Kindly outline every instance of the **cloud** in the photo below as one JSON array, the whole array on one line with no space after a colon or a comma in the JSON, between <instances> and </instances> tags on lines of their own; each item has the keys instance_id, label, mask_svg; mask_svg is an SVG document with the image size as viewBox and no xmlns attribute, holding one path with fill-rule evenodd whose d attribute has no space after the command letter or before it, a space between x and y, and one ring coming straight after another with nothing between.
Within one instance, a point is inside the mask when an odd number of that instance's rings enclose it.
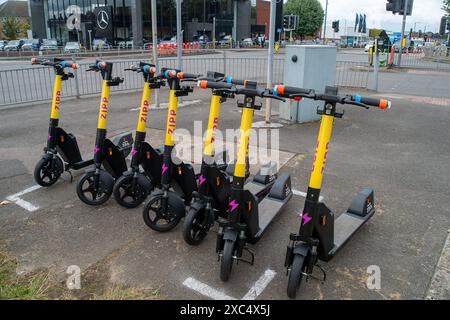
<instances>
[{"instance_id":1,"label":"cloud","mask_svg":"<svg viewBox=\"0 0 450 320\"><path fill-rule=\"evenodd\" d=\"M383 28L392 31L401 31L402 21L402 16L396 15L386 11L386 0L329 0L328 11L328 24L333 20L347 20L348 26L354 23L356 13L366 14L368 18L367 22L369 28ZM438 32L441 17L444 13L441 9L443 2L442 0L414 0L413 15L407 17L406 29L414 28L414 24L416 21L416 30L423 30L426 28L427 31ZM325 10L326 0L319 0Z\"/></svg>"}]
</instances>

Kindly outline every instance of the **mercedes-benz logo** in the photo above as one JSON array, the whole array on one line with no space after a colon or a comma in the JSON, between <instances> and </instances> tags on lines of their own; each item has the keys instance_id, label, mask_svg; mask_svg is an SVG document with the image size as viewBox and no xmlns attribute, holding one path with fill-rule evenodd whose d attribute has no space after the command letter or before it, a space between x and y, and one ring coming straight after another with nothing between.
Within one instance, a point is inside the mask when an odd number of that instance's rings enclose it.
<instances>
[{"instance_id":1,"label":"mercedes-benz logo","mask_svg":"<svg viewBox=\"0 0 450 320\"><path fill-rule=\"evenodd\" d=\"M109 16L107 12L103 10L102 10L97 13L97 24L99 27L99 28L103 30L107 28L109 24Z\"/></svg>"}]
</instances>

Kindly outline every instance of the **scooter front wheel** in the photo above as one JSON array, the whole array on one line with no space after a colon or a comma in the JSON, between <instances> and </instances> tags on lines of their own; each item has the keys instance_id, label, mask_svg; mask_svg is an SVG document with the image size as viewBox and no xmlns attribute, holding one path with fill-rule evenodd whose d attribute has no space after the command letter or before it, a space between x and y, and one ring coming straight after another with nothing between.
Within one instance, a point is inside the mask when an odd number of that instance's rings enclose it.
<instances>
[{"instance_id":1,"label":"scooter front wheel","mask_svg":"<svg viewBox=\"0 0 450 320\"><path fill-rule=\"evenodd\" d=\"M86 204L95 206L100 205L106 202L111 196L114 183L114 179L110 174L105 171L100 171L98 174L94 171L89 171L84 174L79 181L77 185L77 194L80 200Z\"/></svg>"},{"instance_id":2,"label":"scooter front wheel","mask_svg":"<svg viewBox=\"0 0 450 320\"><path fill-rule=\"evenodd\" d=\"M64 170L64 166L62 161L57 155L56 157L50 156L45 156L39 160L35 167L34 172L34 177L36 182L40 185L44 187L48 187L54 184L60 177Z\"/></svg>"},{"instance_id":3,"label":"scooter front wheel","mask_svg":"<svg viewBox=\"0 0 450 320\"><path fill-rule=\"evenodd\" d=\"M159 232L167 232L171 230L176 227L181 220L182 216L173 201L170 196L166 199L163 199L163 194L158 194L153 196L150 200L145 206L143 210L143 218L146 225L152 229ZM163 200L167 201L166 207L163 206Z\"/></svg>"},{"instance_id":4,"label":"scooter front wheel","mask_svg":"<svg viewBox=\"0 0 450 320\"><path fill-rule=\"evenodd\" d=\"M228 281L231 273L233 261L234 243L233 241L229 240L225 240L221 258L220 271L220 279L225 282Z\"/></svg>"},{"instance_id":5,"label":"scooter front wheel","mask_svg":"<svg viewBox=\"0 0 450 320\"><path fill-rule=\"evenodd\" d=\"M303 276L303 271L305 267L305 257L301 255L297 254L295 254L289 275L288 280L287 293L288 297L294 299L301 284L301 283Z\"/></svg>"},{"instance_id":6,"label":"scooter front wheel","mask_svg":"<svg viewBox=\"0 0 450 320\"><path fill-rule=\"evenodd\" d=\"M197 245L201 243L206 236L208 232L209 226L204 226L201 222L205 220L205 214L207 214L205 208L201 208L199 209L191 207L188 212L185 218L182 231L185 242L190 245Z\"/></svg>"},{"instance_id":7,"label":"scooter front wheel","mask_svg":"<svg viewBox=\"0 0 450 320\"><path fill-rule=\"evenodd\" d=\"M114 197L118 204L126 208L135 208L144 202L147 197L149 191L147 186L141 183L140 179L132 176L131 174L126 176L121 176L116 182L114 186L113 193Z\"/></svg>"}]
</instances>

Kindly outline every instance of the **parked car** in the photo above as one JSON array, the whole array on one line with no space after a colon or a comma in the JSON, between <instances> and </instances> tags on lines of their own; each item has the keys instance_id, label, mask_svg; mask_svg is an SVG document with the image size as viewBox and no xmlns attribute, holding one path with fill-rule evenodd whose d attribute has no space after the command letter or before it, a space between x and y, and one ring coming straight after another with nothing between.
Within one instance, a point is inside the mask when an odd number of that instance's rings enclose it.
<instances>
[{"instance_id":1,"label":"parked car","mask_svg":"<svg viewBox=\"0 0 450 320\"><path fill-rule=\"evenodd\" d=\"M81 51L80 44L77 42L67 42L64 48L64 52L67 53L76 53Z\"/></svg>"},{"instance_id":2,"label":"parked car","mask_svg":"<svg viewBox=\"0 0 450 320\"><path fill-rule=\"evenodd\" d=\"M24 41L22 40L10 40L7 45L4 47L4 51L20 51L22 46L24 43Z\"/></svg>"},{"instance_id":3,"label":"parked car","mask_svg":"<svg viewBox=\"0 0 450 320\"><path fill-rule=\"evenodd\" d=\"M131 40L125 40L123 41L119 41L118 44L119 48L124 49L132 49L133 47L133 41Z\"/></svg>"},{"instance_id":4,"label":"parked car","mask_svg":"<svg viewBox=\"0 0 450 320\"><path fill-rule=\"evenodd\" d=\"M177 39L176 36L165 36L161 39L160 44L175 44L177 43Z\"/></svg>"},{"instance_id":5,"label":"parked car","mask_svg":"<svg viewBox=\"0 0 450 320\"><path fill-rule=\"evenodd\" d=\"M256 44L254 43L253 39L249 38L246 38L244 39L240 42L240 46L243 47L250 47Z\"/></svg>"},{"instance_id":6,"label":"parked car","mask_svg":"<svg viewBox=\"0 0 450 320\"><path fill-rule=\"evenodd\" d=\"M0 51L3 51L5 46L7 45L8 41L4 40L0 40Z\"/></svg>"},{"instance_id":7,"label":"parked car","mask_svg":"<svg viewBox=\"0 0 450 320\"><path fill-rule=\"evenodd\" d=\"M201 36L194 37L194 41L197 42L198 42L203 45L204 45L211 41L210 40L208 36L206 35L199 35Z\"/></svg>"},{"instance_id":8,"label":"parked car","mask_svg":"<svg viewBox=\"0 0 450 320\"><path fill-rule=\"evenodd\" d=\"M93 50L108 50L110 47L106 39L94 39L93 42Z\"/></svg>"},{"instance_id":9,"label":"parked car","mask_svg":"<svg viewBox=\"0 0 450 320\"><path fill-rule=\"evenodd\" d=\"M58 43L56 39L44 39L40 48L41 51L47 51L58 50Z\"/></svg>"},{"instance_id":10,"label":"parked car","mask_svg":"<svg viewBox=\"0 0 450 320\"><path fill-rule=\"evenodd\" d=\"M219 40L218 44L221 46L226 46L228 45L229 47L230 43L231 39L232 39L231 35L227 35L225 36L220 40Z\"/></svg>"},{"instance_id":11,"label":"parked car","mask_svg":"<svg viewBox=\"0 0 450 320\"><path fill-rule=\"evenodd\" d=\"M24 39L24 43L21 49L24 51L38 51L41 45L41 43L40 39Z\"/></svg>"}]
</instances>

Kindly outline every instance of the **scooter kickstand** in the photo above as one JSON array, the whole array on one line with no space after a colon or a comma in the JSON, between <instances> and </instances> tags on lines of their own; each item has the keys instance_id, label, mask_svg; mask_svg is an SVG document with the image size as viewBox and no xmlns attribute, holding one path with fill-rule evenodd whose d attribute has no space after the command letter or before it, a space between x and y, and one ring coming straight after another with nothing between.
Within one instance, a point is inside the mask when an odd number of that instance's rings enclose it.
<instances>
[{"instance_id":1,"label":"scooter kickstand","mask_svg":"<svg viewBox=\"0 0 450 320\"><path fill-rule=\"evenodd\" d=\"M236 258L236 260L237 262L242 261L242 262L250 264L252 267L254 264L255 256L254 252L253 252L247 247L242 248L249 253L251 257L251 259L250 260L246 260L241 258Z\"/></svg>"}]
</instances>

